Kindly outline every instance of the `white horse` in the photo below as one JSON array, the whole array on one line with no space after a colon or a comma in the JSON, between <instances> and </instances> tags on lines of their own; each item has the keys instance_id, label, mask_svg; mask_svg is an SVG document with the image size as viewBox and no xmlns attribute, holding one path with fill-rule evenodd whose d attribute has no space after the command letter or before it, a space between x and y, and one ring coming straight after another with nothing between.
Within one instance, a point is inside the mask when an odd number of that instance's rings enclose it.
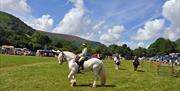
<instances>
[{"instance_id":1,"label":"white horse","mask_svg":"<svg viewBox=\"0 0 180 91\"><path fill-rule=\"evenodd\" d=\"M120 62L121 64L121 59L120 58L114 57L113 59L114 61L116 71L117 70L119 70Z\"/></svg>"},{"instance_id":2,"label":"white horse","mask_svg":"<svg viewBox=\"0 0 180 91\"><path fill-rule=\"evenodd\" d=\"M106 81L106 77L105 70L103 66L103 62L100 60L96 58L92 58L84 62L83 67L84 65L84 70L87 71L91 71L91 69L94 73L94 77L95 75L94 81L92 86L95 87L96 87L96 82L100 75L101 81L101 85L105 85ZM78 65L75 61L76 55L74 53L66 51L62 51L64 52L60 52L58 56L58 57L59 64L64 64L62 63L66 61L64 60L67 60L70 72L68 76L69 81L70 79L71 85L71 86L75 86L76 85L76 81L75 76L78 71Z\"/></svg>"}]
</instances>

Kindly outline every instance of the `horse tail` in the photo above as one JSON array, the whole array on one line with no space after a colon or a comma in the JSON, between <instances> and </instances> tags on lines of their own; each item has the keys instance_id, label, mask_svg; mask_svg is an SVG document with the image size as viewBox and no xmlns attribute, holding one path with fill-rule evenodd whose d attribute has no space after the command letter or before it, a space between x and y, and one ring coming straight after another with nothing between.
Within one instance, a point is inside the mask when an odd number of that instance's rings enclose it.
<instances>
[{"instance_id":1,"label":"horse tail","mask_svg":"<svg viewBox=\"0 0 180 91\"><path fill-rule=\"evenodd\" d=\"M106 73L104 68L102 64L100 71L99 76L100 74L101 85L105 85L106 83Z\"/></svg>"}]
</instances>

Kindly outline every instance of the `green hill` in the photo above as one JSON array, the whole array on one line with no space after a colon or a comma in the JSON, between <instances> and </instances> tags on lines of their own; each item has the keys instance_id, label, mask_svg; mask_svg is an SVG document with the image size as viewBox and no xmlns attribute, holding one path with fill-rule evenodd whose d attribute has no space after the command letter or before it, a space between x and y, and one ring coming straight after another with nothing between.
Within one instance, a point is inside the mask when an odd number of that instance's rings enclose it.
<instances>
[{"instance_id":1,"label":"green hill","mask_svg":"<svg viewBox=\"0 0 180 91\"><path fill-rule=\"evenodd\" d=\"M101 43L87 40L83 39L79 37L68 35L63 34L59 34L47 32L39 31L32 28L23 22L18 18L10 14L0 11L0 37L1 35L0 42L0 46L5 44L12 45L16 47L26 47L33 50L34 50L45 47L44 46L44 45L48 45L48 47L53 48L58 48L52 44L57 41L62 43L61 44L62 46L64 42L69 42L66 44L72 43L70 44L77 47L83 42L87 42L90 46L95 47L99 45L103 45ZM46 44L46 39L50 40L48 41L50 42ZM41 39L44 39L44 42L42 42L43 40Z\"/></svg>"},{"instance_id":2,"label":"green hill","mask_svg":"<svg viewBox=\"0 0 180 91\"><path fill-rule=\"evenodd\" d=\"M70 41L74 43L78 46L83 42L87 42L89 44L93 47L97 47L99 45L103 45L101 43L97 42L84 39L76 36L63 34L51 33L50 32L38 31L40 32L46 35L47 35L53 40L59 39L64 40Z\"/></svg>"},{"instance_id":3,"label":"green hill","mask_svg":"<svg viewBox=\"0 0 180 91\"><path fill-rule=\"evenodd\" d=\"M176 51L177 49L180 53L180 39L179 39L175 41L176 47Z\"/></svg>"}]
</instances>

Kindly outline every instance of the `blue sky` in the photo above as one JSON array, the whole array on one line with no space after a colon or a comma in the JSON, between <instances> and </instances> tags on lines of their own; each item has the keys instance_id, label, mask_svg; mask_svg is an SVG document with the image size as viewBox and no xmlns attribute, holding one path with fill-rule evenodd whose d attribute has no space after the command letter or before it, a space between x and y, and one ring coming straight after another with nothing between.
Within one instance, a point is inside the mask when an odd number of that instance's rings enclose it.
<instances>
[{"instance_id":1,"label":"blue sky","mask_svg":"<svg viewBox=\"0 0 180 91\"><path fill-rule=\"evenodd\" d=\"M43 31L73 35L81 37L86 39L100 42L106 44L106 45L115 44L121 45L125 43L133 49L139 47L139 46L148 48L147 47L156 39L160 37L168 38L172 40L178 39L180 34L180 0L0 0L0 10L6 12L10 13L16 16L35 29Z\"/></svg>"}]
</instances>

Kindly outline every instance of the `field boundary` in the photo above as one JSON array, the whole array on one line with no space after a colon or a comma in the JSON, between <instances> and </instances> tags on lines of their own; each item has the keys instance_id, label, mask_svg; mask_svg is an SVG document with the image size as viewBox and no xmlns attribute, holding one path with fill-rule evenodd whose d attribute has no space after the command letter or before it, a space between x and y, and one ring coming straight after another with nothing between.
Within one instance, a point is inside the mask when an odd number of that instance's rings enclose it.
<instances>
[{"instance_id":1,"label":"field boundary","mask_svg":"<svg viewBox=\"0 0 180 91\"><path fill-rule=\"evenodd\" d=\"M27 67L39 65L51 63L53 62L38 62L36 63L25 64L19 65L7 66L0 68L0 70L7 69L11 69L15 67L19 68L20 67Z\"/></svg>"}]
</instances>

